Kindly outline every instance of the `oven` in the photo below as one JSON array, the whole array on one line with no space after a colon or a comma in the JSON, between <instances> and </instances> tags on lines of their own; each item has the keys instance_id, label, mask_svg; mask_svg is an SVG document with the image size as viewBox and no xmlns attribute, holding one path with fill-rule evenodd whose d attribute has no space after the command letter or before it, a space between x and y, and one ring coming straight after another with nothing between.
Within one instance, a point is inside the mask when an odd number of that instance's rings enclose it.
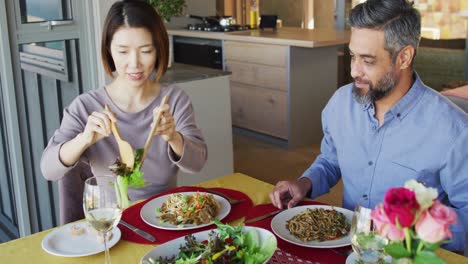
<instances>
[{"instance_id":1,"label":"oven","mask_svg":"<svg viewBox=\"0 0 468 264\"><path fill-rule=\"evenodd\" d=\"M215 39L209 39L189 37L179 36L173 36L173 48L174 62L179 63L194 65L212 68L217 69L223 69L223 64L222 41Z\"/></svg>"}]
</instances>

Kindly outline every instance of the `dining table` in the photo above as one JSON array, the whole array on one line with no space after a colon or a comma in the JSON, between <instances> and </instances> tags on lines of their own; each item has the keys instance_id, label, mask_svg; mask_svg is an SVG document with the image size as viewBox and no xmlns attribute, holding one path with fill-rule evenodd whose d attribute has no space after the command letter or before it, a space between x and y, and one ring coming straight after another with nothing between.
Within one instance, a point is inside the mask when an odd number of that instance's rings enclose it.
<instances>
[{"instance_id":1,"label":"dining table","mask_svg":"<svg viewBox=\"0 0 468 264\"><path fill-rule=\"evenodd\" d=\"M7 242L0 244L0 263L47 263L52 264L59 263L63 264L70 263L104 263L104 252L89 256L79 257L61 257L52 255L44 251L40 245L46 235L61 226L23 237ZM273 190L274 185L254 178L241 173L235 173L224 176L194 185L206 188L226 188L245 193L252 201L254 206L261 206L268 207L270 202L269 193ZM158 245L135 243L122 239L110 249L110 254L112 263L139 263L142 257ZM437 249L435 253L448 263L468 263L467 258L449 251L442 249ZM324 250L318 252L330 255L325 259L336 259L333 262L321 260L317 260L312 257L308 263L345 263L345 257L337 255L341 252L324 248L315 250ZM232 225L236 225L243 224L248 212L245 212L245 214L239 218L229 222ZM304 247L302 251L307 251L312 249ZM158 232L155 232L156 239L158 239ZM283 241L283 245L287 245L285 241ZM284 263L295 263L289 261ZM280 249L287 251L287 248ZM271 221L271 219L265 221Z\"/></svg>"}]
</instances>

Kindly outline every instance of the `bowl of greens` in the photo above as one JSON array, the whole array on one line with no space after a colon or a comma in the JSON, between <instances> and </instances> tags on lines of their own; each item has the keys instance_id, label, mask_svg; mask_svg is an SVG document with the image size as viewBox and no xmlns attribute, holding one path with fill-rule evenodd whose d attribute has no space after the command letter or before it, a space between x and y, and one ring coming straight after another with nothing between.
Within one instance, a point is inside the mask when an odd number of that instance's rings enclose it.
<instances>
[{"instance_id":1,"label":"bowl of greens","mask_svg":"<svg viewBox=\"0 0 468 264\"><path fill-rule=\"evenodd\" d=\"M256 264L261 264L266 263L274 253L277 247L277 241L275 236L268 230L256 227L232 226L216 221L217 228L192 234L169 241L154 248L142 257L140 263L143 264L177 264L182 263L189 264L219 264L226 263L235 264L239 263Z\"/></svg>"}]
</instances>

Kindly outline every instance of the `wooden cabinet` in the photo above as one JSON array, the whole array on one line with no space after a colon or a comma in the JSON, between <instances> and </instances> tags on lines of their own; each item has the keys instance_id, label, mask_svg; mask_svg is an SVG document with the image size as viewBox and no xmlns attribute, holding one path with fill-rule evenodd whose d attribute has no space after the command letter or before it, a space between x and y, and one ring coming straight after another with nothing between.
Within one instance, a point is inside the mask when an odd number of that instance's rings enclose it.
<instances>
[{"instance_id":1,"label":"wooden cabinet","mask_svg":"<svg viewBox=\"0 0 468 264\"><path fill-rule=\"evenodd\" d=\"M248 63L252 63L258 65L267 65L279 67L287 67L287 58L288 46L254 43L234 41L225 41L224 48L224 54L227 61L235 61Z\"/></svg>"},{"instance_id":2,"label":"wooden cabinet","mask_svg":"<svg viewBox=\"0 0 468 264\"><path fill-rule=\"evenodd\" d=\"M231 99L232 117L233 125L255 131L288 141L287 103L288 88L287 75L287 55L288 47L284 46L232 41L225 41L224 47L225 61L225 69L232 72L230 86L231 84Z\"/></svg>"},{"instance_id":3,"label":"wooden cabinet","mask_svg":"<svg viewBox=\"0 0 468 264\"><path fill-rule=\"evenodd\" d=\"M232 73L230 81L232 118L233 126L250 134L253 130L262 140L266 138L275 143L279 141L288 147L319 143L322 137L321 122L321 111L337 87L337 47L309 48L229 40L224 40L224 68Z\"/></svg>"},{"instance_id":4,"label":"wooden cabinet","mask_svg":"<svg viewBox=\"0 0 468 264\"><path fill-rule=\"evenodd\" d=\"M232 72L231 81L236 82L262 87L286 91L288 90L287 76L286 67L277 67L254 64L254 63L239 62L230 60L227 60L225 64L225 70Z\"/></svg>"},{"instance_id":5,"label":"wooden cabinet","mask_svg":"<svg viewBox=\"0 0 468 264\"><path fill-rule=\"evenodd\" d=\"M236 82L231 82L231 99L232 119L233 125L245 128L284 139L288 139L287 114L287 93L283 91L274 90L256 86L252 86Z\"/></svg>"}]
</instances>

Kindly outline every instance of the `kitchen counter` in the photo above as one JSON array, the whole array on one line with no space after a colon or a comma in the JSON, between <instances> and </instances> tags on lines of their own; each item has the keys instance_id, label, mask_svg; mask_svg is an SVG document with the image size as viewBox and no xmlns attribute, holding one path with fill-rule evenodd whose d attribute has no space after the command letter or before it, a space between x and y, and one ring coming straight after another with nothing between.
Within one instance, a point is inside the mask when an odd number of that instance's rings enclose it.
<instances>
[{"instance_id":1,"label":"kitchen counter","mask_svg":"<svg viewBox=\"0 0 468 264\"><path fill-rule=\"evenodd\" d=\"M169 35L178 36L194 37L212 39L216 39L238 41L242 41L254 43L258 43L284 45L299 47L312 48L341 45L349 42L350 36L350 30L341 30L317 29L311 30L307 29L283 27L276 30L266 29L264 31L258 30L238 31L222 33L223 32L213 32L191 31L183 29L176 29L168 30Z\"/></svg>"},{"instance_id":2,"label":"kitchen counter","mask_svg":"<svg viewBox=\"0 0 468 264\"><path fill-rule=\"evenodd\" d=\"M230 75L230 72L214 69L209 68L183 64L175 63L169 68L166 73L162 78L160 82L163 84L171 84L187 82L194 81L223 76Z\"/></svg>"}]
</instances>

